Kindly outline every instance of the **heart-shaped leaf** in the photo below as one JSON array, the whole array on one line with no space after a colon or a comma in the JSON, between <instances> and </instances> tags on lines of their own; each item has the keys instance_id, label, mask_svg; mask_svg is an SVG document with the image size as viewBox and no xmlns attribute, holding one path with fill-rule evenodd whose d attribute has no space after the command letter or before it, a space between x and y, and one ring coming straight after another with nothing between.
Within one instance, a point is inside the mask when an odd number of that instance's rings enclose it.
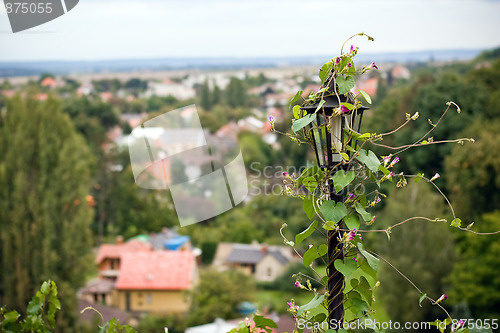
<instances>
[{"instance_id":1,"label":"heart-shaped leaf","mask_svg":"<svg viewBox=\"0 0 500 333\"><path fill-rule=\"evenodd\" d=\"M341 259L338 259L334 261L334 266L338 272L340 272L343 276L344 274L345 279L348 279L357 268L357 264L356 261L352 260L347 260L345 264Z\"/></svg>"},{"instance_id":2,"label":"heart-shaped leaf","mask_svg":"<svg viewBox=\"0 0 500 333\"><path fill-rule=\"evenodd\" d=\"M335 221L333 222L337 223L343 218L347 215L348 211L346 207L342 202L336 203L332 200L329 200L324 202L320 208L320 212L322 213L326 220L331 221Z\"/></svg>"},{"instance_id":3,"label":"heart-shaped leaf","mask_svg":"<svg viewBox=\"0 0 500 333\"><path fill-rule=\"evenodd\" d=\"M343 77L345 76L340 76L336 78L336 82L338 86L338 93L341 95L345 94L351 90L355 85L355 79L351 76Z\"/></svg>"},{"instance_id":4,"label":"heart-shaped leaf","mask_svg":"<svg viewBox=\"0 0 500 333\"><path fill-rule=\"evenodd\" d=\"M315 177L305 177L307 178L303 179L302 183L307 190L312 194L318 185L318 183Z\"/></svg>"},{"instance_id":5,"label":"heart-shaped leaf","mask_svg":"<svg viewBox=\"0 0 500 333\"><path fill-rule=\"evenodd\" d=\"M357 158L360 162L364 163L367 167L369 169L373 172L377 172L378 168L379 168L380 162L377 156L371 151L367 151L363 149L361 149Z\"/></svg>"},{"instance_id":6,"label":"heart-shaped leaf","mask_svg":"<svg viewBox=\"0 0 500 333\"><path fill-rule=\"evenodd\" d=\"M354 171L350 171L346 173L344 170L340 170L336 172L332 178L336 192L339 192L352 182L355 178L355 173Z\"/></svg>"},{"instance_id":7,"label":"heart-shaped leaf","mask_svg":"<svg viewBox=\"0 0 500 333\"><path fill-rule=\"evenodd\" d=\"M356 229L358 230L360 226L360 221L358 216L354 213L347 215L344 219L344 221L347 227L351 230Z\"/></svg>"},{"instance_id":8,"label":"heart-shaped leaf","mask_svg":"<svg viewBox=\"0 0 500 333\"><path fill-rule=\"evenodd\" d=\"M303 263L305 267L309 267L313 262L316 259L323 256L328 252L328 248L326 244L321 244L319 247L315 246L313 246L306 251L303 256Z\"/></svg>"}]
</instances>

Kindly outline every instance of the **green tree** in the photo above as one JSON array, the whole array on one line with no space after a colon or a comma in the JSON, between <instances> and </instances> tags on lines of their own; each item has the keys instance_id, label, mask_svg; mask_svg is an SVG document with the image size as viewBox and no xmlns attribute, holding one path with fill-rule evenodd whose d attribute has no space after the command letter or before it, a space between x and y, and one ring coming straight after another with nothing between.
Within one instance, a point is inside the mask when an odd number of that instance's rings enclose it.
<instances>
[{"instance_id":1,"label":"green tree","mask_svg":"<svg viewBox=\"0 0 500 333\"><path fill-rule=\"evenodd\" d=\"M383 235L379 235L374 244L376 251L414 282L419 288L430 296L437 299L443 292L445 287L444 280L451 270L454 257L453 240L450 227L445 224L414 220L406 223L392 230L390 241ZM445 218L447 214L445 205L442 198L437 194L433 192L429 185L422 181L417 184L412 183L402 189L395 188L389 195L385 207L377 216L377 221L382 223L381 227L386 228L413 216L419 216L431 218ZM442 314L438 308L424 302L421 309L418 304L419 294L406 280L390 267L381 263L378 279L382 282L379 294L388 314L393 321L405 322L427 320L431 321Z\"/></svg>"},{"instance_id":2,"label":"green tree","mask_svg":"<svg viewBox=\"0 0 500 333\"><path fill-rule=\"evenodd\" d=\"M214 80L213 84L214 88L212 94L212 105L216 105L220 103L221 101L221 91L217 84L216 84Z\"/></svg>"},{"instance_id":3,"label":"green tree","mask_svg":"<svg viewBox=\"0 0 500 333\"><path fill-rule=\"evenodd\" d=\"M246 106L247 97L248 97L244 81L234 77L232 77L227 87L225 92L226 98L228 105L234 108L240 106Z\"/></svg>"},{"instance_id":4,"label":"green tree","mask_svg":"<svg viewBox=\"0 0 500 333\"><path fill-rule=\"evenodd\" d=\"M498 318L498 309L500 309L500 268L498 264L498 259L500 256L500 235L480 236L471 233L467 233L464 240L460 243L460 259L454 267L449 277L451 285L451 289L449 293L449 299L450 303L455 304L465 301L469 307L472 313L475 318ZM482 215L475 223L473 230L477 232L490 232L500 230L500 211L496 210L492 212Z\"/></svg>"},{"instance_id":5,"label":"green tree","mask_svg":"<svg viewBox=\"0 0 500 333\"><path fill-rule=\"evenodd\" d=\"M0 203L0 260L2 269L0 271L0 302L23 312L27 310L23 308L42 281L50 279L58 283L63 311L58 314L57 325L57 332L68 332L69 328L74 326L76 318L76 291L84 282L90 254L90 226L93 212L86 200L91 182L91 171L92 157L84 139L77 134L68 117L62 113L59 102L51 97L45 102L38 101L31 95L24 99L18 96L9 101L5 115L0 118Z\"/></svg>"},{"instance_id":6,"label":"green tree","mask_svg":"<svg viewBox=\"0 0 500 333\"><path fill-rule=\"evenodd\" d=\"M473 144L467 143L463 146L457 145L445 159L445 172L444 176L451 194L451 198L456 208L457 213L460 218L465 221L471 221L475 217L494 210L498 208L497 204L500 200L500 144L500 134L498 131L500 124L500 120L486 121L477 120L469 129L462 133L465 136L474 138L476 142Z\"/></svg>"},{"instance_id":7,"label":"green tree","mask_svg":"<svg viewBox=\"0 0 500 333\"><path fill-rule=\"evenodd\" d=\"M255 284L252 277L236 271L219 272L215 270L208 269L201 272L200 279L200 283L197 288L192 291L192 305L187 320L188 326L193 326L213 322L216 318L231 319L239 317L240 315L237 310L238 306L245 301L252 301L255 288Z\"/></svg>"},{"instance_id":8,"label":"green tree","mask_svg":"<svg viewBox=\"0 0 500 333\"><path fill-rule=\"evenodd\" d=\"M203 109L209 111L212 107L212 101L211 94L208 82L206 79L200 89L200 104Z\"/></svg>"},{"instance_id":9,"label":"green tree","mask_svg":"<svg viewBox=\"0 0 500 333\"><path fill-rule=\"evenodd\" d=\"M63 111L68 114L71 118L77 131L81 133L87 140L90 145L94 150L99 151L103 142L107 141L106 131L112 127L119 124L119 120L117 115L110 104L97 100L91 100L85 96L81 98L66 100Z\"/></svg>"}]
</instances>

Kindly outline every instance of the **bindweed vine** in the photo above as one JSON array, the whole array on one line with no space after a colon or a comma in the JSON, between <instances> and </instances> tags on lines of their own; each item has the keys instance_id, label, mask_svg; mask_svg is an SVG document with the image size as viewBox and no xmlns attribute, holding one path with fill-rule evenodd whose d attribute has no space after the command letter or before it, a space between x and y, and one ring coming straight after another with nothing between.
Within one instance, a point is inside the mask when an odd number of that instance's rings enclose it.
<instances>
[{"instance_id":1,"label":"bindweed vine","mask_svg":"<svg viewBox=\"0 0 500 333\"><path fill-rule=\"evenodd\" d=\"M452 101L448 102L438 121L434 123L429 119L430 128L419 140L397 146L385 145L383 141L385 137L395 134L410 123L419 119L419 113L406 114L406 120L394 130L380 134L360 131L360 127L354 128L357 120L364 109L363 103L371 104L371 97L365 92L356 88L356 77L369 71L379 69L374 62L357 70L353 60L359 49L351 44L349 51L344 52L344 48L353 37L362 36L373 42L373 38L363 33L352 36L342 45L339 56L324 64L319 71L319 77L322 83L321 89L304 97L301 90L291 99L289 106L293 116L291 133L281 133L274 128L274 118L270 118L271 127L275 132L285 135L298 144L317 145L318 133L329 133L333 139L331 144L326 137L329 151L325 154L336 154L341 156L332 166L318 165L307 168L300 174L283 174L283 194L302 199L304 211L311 221L308 227L291 240L284 235L285 223L280 230L285 243L293 248L302 259L304 266L313 269L314 278L298 272L295 286L313 293L313 297L309 303L302 305L295 304L293 299L288 303L288 307L296 322L295 332L302 332L306 326L314 332L350 332L361 323L362 327L378 332L382 329L367 323L373 323L375 297L374 292L381 282L377 280L377 273L380 263L387 265L404 278L420 295L419 304L425 301L440 308L446 317L443 321L437 320L433 323L442 333L448 328L453 332L468 332L463 322L453 319L441 304L447 298L444 294L435 299L429 296L396 267L378 254L366 248L362 237L364 233L385 233L390 241L392 229L414 221L446 223L463 231L484 235L496 234L500 232L479 233L472 230L474 223L465 224L456 215L451 202L435 182L441 176L437 173L431 177L419 174L394 173L394 168L404 151L431 145L453 143L459 144L474 143L474 138L465 138L436 140L431 135L452 107L460 114L461 108ZM405 187L410 179L417 183L423 181L430 183L445 200L453 217L451 221L438 217L411 217L383 229L372 228L376 223L376 216L371 213L372 209L388 196L382 190L382 184L392 184L398 187ZM334 324L328 319L329 302L339 294L329 295L328 276L318 273L314 267L314 262L319 259L327 266L328 239L326 235L334 232L340 245L341 257L333 262L336 271L343 275L342 293L344 313L341 321ZM297 247L316 231L325 236L325 242L318 244L310 244L302 255ZM388 155L378 156L369 146L374 146L387 150ZM337 102L332 112L327 112L327 101L336 98ZM345 124L342 133L335 133L334 122ZM323 287L319 290L311 286L311 280L319 281Z\"/></svg>"}]
</instances>

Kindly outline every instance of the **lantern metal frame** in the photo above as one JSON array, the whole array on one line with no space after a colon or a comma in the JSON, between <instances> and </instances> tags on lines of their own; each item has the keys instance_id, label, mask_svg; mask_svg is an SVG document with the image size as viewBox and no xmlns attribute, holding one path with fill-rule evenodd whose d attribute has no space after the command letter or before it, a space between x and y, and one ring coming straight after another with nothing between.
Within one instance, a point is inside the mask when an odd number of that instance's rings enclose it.
<instances>
[{"instance_id":1,"label":"lantern metal frame","mask_svg":"<svg viewBox=\"0 0 500 333\"><path fill-rule=\"evenodd\" d=\"M348 171L351 165L343 163L343 159L340 153L345 152L351 158L353 153L345 150L345 146L352 143L355 148L358 142L349 138L344 144L344 129L348 128L353 129L359 133L364 111L369 108L362 106L357 107L348 113L335 115L334 111L344 103L355 104L351 92L344 95L339 95L335 93L331 93L323 99L325 101L318 112L319 102L300 108L310 114L316 112L316 119L309 125L309 129L318 165L322 170L327 171L330 177L340 170ZM341 236L338 230L329 230L328 235L328 263L327 267L328 283L328 322L331 329L341 329L344 318L343 300L344 276L333 267L336 259L344 260L342 242L340 242ZM329 180L328 187L328 199L336 202L341 202L344 194L335 192L333 181ZM326 80L331 82L328 91L336 91L331 88L333 80Z\"/></svg>"}]
</instances>

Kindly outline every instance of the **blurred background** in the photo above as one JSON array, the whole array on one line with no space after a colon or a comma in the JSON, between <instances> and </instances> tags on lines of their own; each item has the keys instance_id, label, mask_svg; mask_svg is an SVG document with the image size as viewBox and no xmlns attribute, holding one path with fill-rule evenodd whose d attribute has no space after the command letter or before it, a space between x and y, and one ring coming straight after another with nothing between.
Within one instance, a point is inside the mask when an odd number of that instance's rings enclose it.
<instances>
[{"instance_id":1,"label":"blurred background","mask_svg":"<svg viewBox=\"0 0 500 333\"><path fill-rule=\"evenodd\" d=\"M286 222L285 235L290 238L311 224L302 209L302 200L281 196L282 172L294 173L315 161L311 149L272 132L267 117L274 116L276 129L289 133L292 116L287 103L301 89L304 96L319 88L318 67L339 54L341 45L349 36L362 31L376 38L373 43L360 38L347 42L360 48L355 62L358 69L374 61L379 68L357 78L356 87L367 92L373 100L361 130L374 133L388 132L406 121L405 114L419 112L420 118L383 142L395 146L415 142L430 129L429 119L435 124L451 100L461 107L461 115L451 109L433 134L434 140L473 137L476 143L437 145L404 151L395 171L442 176L435 182L450 199L464 226L474 221L475 232L500 231L500 20L500 2L491 0L429 1L224 1L104 1L86 0L58 19L32 29L12 34L4 5L0 11L0 303L21 312L44 280L53 279L58 285L62 308L57 319L57 332L94 332L101 320L92 313L78 311L89 305L99 310L106 320L115 317L143 332L157 332L167 325L171 332L194 333L216 327L225 332L256 310L277 320L280 332L291 331L294 325L286 304L292 297L299 306L307 303L312 296L295 288L293 274L300 270L311 275L292 251L284 245L278 229ZM127 134L147 119L195 103L207 136L237 139L244 157L250 191L245 203L211 220L181 228L169 192L143 190L135 184L128 155ZM477 236L442 225L416 221L393 230L390 242L384 234L367 237L367 245L388 260L431 297L449 296L443 305L455 318L500 319L500 235ZM378 230L415 215L453 219L444 198L427 182L411 183L403 189L390 186L381 189L389 196L374 208ZM444 314L428 304L418 305L419 294L389 266L381 265L375 315L378 321L421 322L444 318ZM168 168L180 175L185 165L174 161ZM319 242L323 235L314 233L309 243ZM325 267L318 260L316 270L324 273ZM390 153L372 146L379 155Z\"/></svg>"}]
</instances>

